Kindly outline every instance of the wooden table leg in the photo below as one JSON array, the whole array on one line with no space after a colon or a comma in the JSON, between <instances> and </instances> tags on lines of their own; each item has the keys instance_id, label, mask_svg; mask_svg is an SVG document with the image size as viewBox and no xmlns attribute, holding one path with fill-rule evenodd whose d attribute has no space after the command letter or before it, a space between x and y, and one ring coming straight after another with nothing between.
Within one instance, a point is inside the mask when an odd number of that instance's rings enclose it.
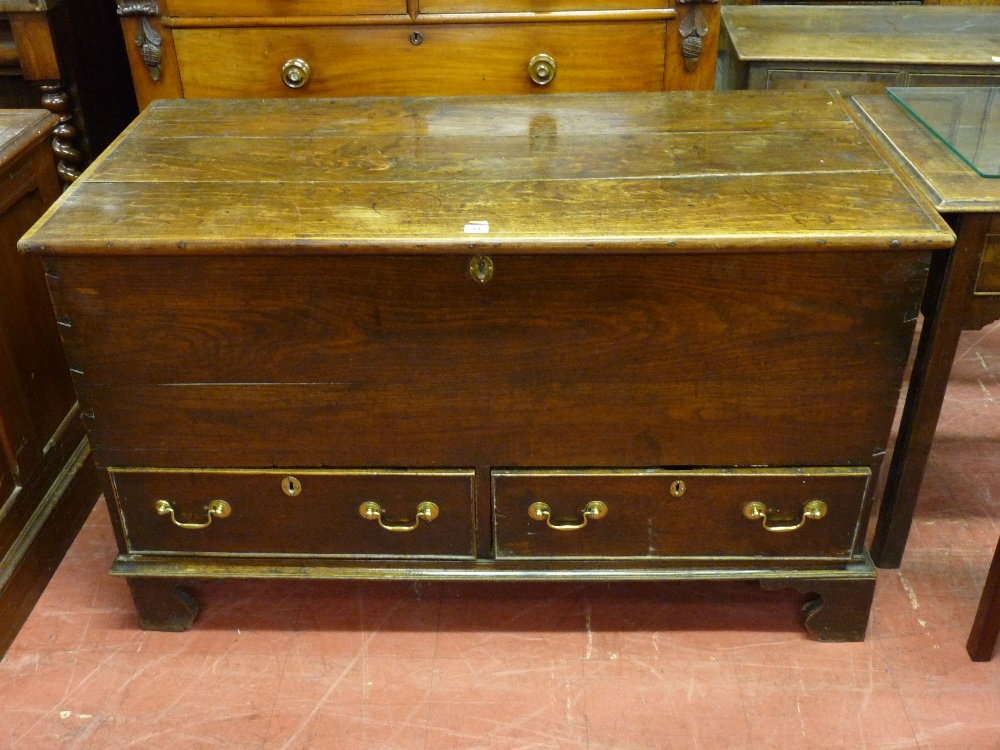
<instances>
[{"instance_id":1,"label":"wooden table leg","mask_svg":"<svg viewBox=\"0 0 1000 750\"><path fill-rule=\"evenodd\" d=\"M952 366L967 309L974 290L989 221L990 214L963 214L955 217L958 239L952 251L934 254L925 299L924 320L900 426L881 503L871 554L876 565L883 568L896 568L900 565Z\"/></svg>"},{"instance_id":2,"label":"wooden table leg","mask_svg":"<svg viewBox=\"0 0 1000 750\"><path fill-rule=\"evenodd\" d=\"M967 644L967 650L972 660L977 662L990 661L1000 632L1000 543L998 543L987 578Z\"/></svg>"}]
</instances>

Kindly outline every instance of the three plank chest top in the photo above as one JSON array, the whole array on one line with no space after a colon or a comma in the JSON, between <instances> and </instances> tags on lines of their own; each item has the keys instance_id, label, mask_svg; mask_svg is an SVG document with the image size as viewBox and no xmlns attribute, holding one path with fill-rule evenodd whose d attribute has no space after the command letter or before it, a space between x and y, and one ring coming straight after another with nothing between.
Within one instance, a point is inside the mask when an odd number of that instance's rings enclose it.
<instances>
[{"instance_id":1,"label":"three plank chest top","mask_svg":"<svg viewBox=\"0 0 1000 750\"><path fill-rule=\"evenodd\" d=\"M931 254L954 243L952 231L880 158L838 95L832 93L686 92L495 98L156 102L21 242L22 250L42 256L121 549L112 571L128 578L144 627L182 630L197 612L184 586L198 579L248 577L565 580L749 579L810 594L807 628L822 640L858 639L864 636L876 574L863 546L873 484L886 447Z\"/></svg>"}]
</instances>

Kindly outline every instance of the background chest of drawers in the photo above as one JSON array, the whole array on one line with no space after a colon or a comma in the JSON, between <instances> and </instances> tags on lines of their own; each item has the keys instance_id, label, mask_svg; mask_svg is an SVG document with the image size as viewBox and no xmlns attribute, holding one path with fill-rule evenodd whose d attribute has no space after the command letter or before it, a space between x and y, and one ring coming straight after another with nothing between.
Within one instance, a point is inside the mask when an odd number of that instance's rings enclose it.
<instances>
[{"instance_id":1,"label":"background chest of drawers","mask_svg":"<svg viewBox=\"0 0 1000 750\"><path fill-rule=\"evenodd\" d=\"M723 8L722 40L719 47L718 88L785 89L836 88L843 94L881 93L888 86L1000 86L1000 6L847 6L748 6Z\"/></svg>"},{"instance_id":2,"label":"background chest of drawers","mask_svg":"<svg viewBox=\"0 0 1000 750\"><path fill-rule=\"evenodd\" d=\"M157 98L244 98L248 97L508 94L670 90L713 88L720 6L704 0L598 0L289 0L281 3L259 0L143 0L118 4L140 107Z\"/></svg>"}]
</instances>

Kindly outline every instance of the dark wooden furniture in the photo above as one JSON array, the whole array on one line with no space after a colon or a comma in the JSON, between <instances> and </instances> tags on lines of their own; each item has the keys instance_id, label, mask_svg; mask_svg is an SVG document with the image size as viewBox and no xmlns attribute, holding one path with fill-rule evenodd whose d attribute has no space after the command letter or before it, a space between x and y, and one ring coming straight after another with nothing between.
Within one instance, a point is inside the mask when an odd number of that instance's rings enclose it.
<instances>
[{"instance_id":1,"label":"dark wooden furniture","mask_svg":"<svg viewBox=\"0 0 1000 750\"><path fill-rule=\"evenodd\" d=\"M61 191L47 139L58 118L42 110L0 110L0 613L0 657L6 651L97 498L97 478L62 348L39 260L18 255L16 240L31 226Z\"/></svg>"},{"instance_id":2,"label":"dark wooden furniture","mask_svg":"<svg viewBox=\"0 0 1000 750\"><path fill-rule=\"evenodd\" d=\"M967 644L967 650L973 661L991 661L1000 630L1000 543L998 543L991 565Z\"/></svg>"},{"instance_id":3,"label":"dark wooden furniture","mask_svg":"<svg viewBox=\"0 0 1000 750\"><path fill-rule=\"evenodd\" d=\"M109 0L0 0L0 102L4 106L41 105L59 117L52 144L57 159L59 175L65 183L72 182L90 159L106 147L134 117L137 111L124 45L118 30L114 3ZM20 81L40 90L29 103Z\"/></svg>"},{"instance_id":4,"label":"dark wooden furniture","mask_svg":"<svg viewBox=\"0 0 1000 750\"><path fill-rule=\"evenodd\" d=\"M719 22L719 0L285 0L118 0L139 106L158 98L224 98L510 94L711 89L714 84Z\"/></svg>"},{"instance_id":5,"label":"dark wooden furniture","mask_svg":"<svg viewBox=\"0 0 1000 750\"><path fill-rule=\"evenodd\" d=\"M807 628L820 640L859 640L865 633L876 574L863 546L873 484L889 435L932 250L950 247L955 237L929 204L916 198L872 147L838 96L830 93L684 92L550 97L155 102L128 133L20 244L28 254L43 257L121 549L112 571L128 578L144 626L181 630L196 612L182 585L201 578L262 577L542 580L747 579L809 593Z\"/></svg>"},{"instance_id":6,"label":"dark wooden furniture","mask_svg":"<svg viewBox=\"0 0 1000 750\"><path fill-rule=\"evenodd\" d=\"M959 237L952 251L934 255L924 309L924 320L896 444L888 474L872 548L872 557L879 567L897 568L901 561L961 331L981 327L1000 317L1000 180L981 178L888 95L855 97L854 104L865 123L922 192L948 220Z\"/></svg>"},{"instance_id":7,"label":"dark wooden furniture","mask_svg":"<svg viewBox=\"0 0 1000 750\"><path fill-rule=\"evenodd\" d=\"M723 8L717 88L786 89L835 88L846 94L882 93L887 86L1000 86L1000 6L844 6L747 6Z\"/></svg>"}]
</instances>

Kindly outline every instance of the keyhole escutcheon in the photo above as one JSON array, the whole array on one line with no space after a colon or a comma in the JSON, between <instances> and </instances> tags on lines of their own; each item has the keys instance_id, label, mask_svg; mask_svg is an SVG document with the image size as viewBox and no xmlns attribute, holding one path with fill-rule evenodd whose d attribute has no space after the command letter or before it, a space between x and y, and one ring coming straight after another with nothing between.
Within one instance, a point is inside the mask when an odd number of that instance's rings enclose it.
<instances>
[{"instance_id":1,"label":"keyhole escutcheon","mask_svg":"<svg viewBox=\"0 0 1000 750\"><path fill-rule=\"evenodd\" d=\"M472 278L479 283L485 284L493 277L494 267L493 261L487 255L476 255L469 261L469 271Z\"/></svg>"},{"instance_id":2,"label":"keyhole escutcheon","mask_svg":"<svg viewBox=\"0 0 1000 750\"><path fill-rule=\"evenodd\" d=\"M294 497L300 494L302 488L299 480L292 476L284 477L281 482L282 489L285 494L290 497Z\"/></svg>"}]
</instances>

